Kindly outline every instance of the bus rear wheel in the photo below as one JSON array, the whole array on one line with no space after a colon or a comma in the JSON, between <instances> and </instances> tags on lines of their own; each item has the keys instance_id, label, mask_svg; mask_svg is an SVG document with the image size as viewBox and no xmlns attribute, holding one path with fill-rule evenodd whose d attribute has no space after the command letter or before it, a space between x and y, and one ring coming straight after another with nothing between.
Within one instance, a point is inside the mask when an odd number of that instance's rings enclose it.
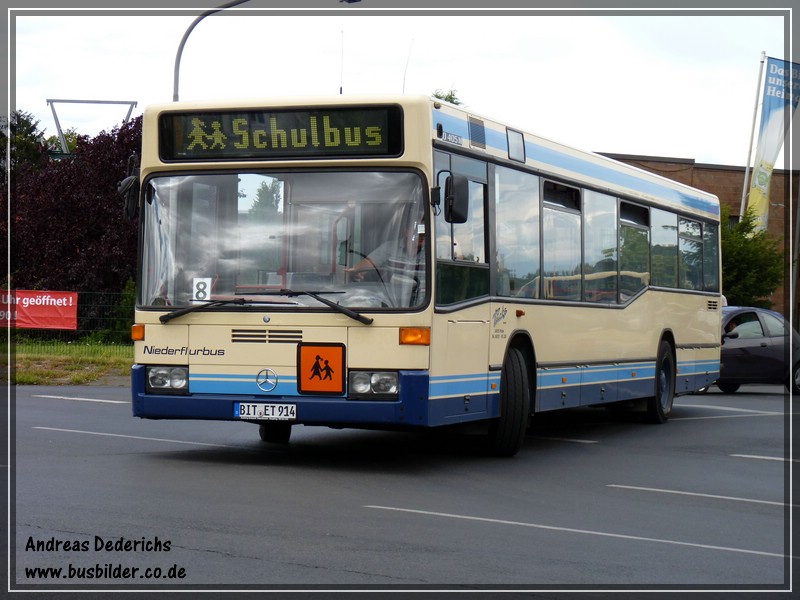
<instances>
[{"instance_id":1,"label":"bus rear wheel","mask_svg":"<svg viewBox=\"0 0 800 600\"><path fill-rule=\"evenodd\" d=\"M278 444L288 444L291 434L292 425L290 423L278 421L273 421L259 424L259 433L260 439L264 442Z\"/></svg>"},{"instance_id":2,"label":"bus rear wheel","mask_svg":"<svg viewBox=\"0 0 800 600\"><path fill-rule=\"evenodd\" d=\"M661 341L657 357L654 388L654 395L647 399L647 409L646 420L651 423L660 424L666 422L670 415L674 400L676 372L675 360L671 346L667 341Z\"/></svg>"},{"instance_id":3,"label":"bus rear wheel","mask_svg":"<svg viewBox=\"0 0 800 600\"><path fill-rule=\"evenodd\" d=\"M527 427L530 408L530 391L527 366L525 359L521 351L515 348L510 348L501 372L500 395L500 417L494 420L490 425L487 439L489 452L494 455L509 457L515 455L522 447Z\"/></svg>"}]
</instances>

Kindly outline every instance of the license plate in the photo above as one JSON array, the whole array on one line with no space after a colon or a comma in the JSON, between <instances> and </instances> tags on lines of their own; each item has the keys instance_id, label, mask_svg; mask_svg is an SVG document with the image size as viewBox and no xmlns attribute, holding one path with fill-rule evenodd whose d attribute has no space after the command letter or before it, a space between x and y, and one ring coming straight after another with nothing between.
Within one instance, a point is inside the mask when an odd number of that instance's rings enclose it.
<instances>
[{"instance_id":1,"label":"license plate","mask_svg":"<svg viewBox=\"0 0 800 600\"><path fill-rule=\"evenodd\" d=\"M252 403L234 402L233 414L234 418L262 420L294 420L297 418L296 409L296 405L292 404L260 403Z\"/></svg>"}]
</instances>

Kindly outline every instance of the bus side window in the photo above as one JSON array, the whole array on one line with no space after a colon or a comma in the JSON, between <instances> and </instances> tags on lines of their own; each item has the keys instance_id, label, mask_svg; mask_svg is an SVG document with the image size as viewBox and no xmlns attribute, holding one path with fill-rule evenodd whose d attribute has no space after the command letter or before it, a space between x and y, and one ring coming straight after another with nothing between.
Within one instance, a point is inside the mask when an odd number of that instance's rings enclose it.
<instances>
[{"instance_id":1,"label":"bus side window","mask_svg":"<svg viewBox=\"0 0 800 600\"><path fill-rule=\"evenodd\" d=\"M498 166L495 172L495 222L496 256L498 277L497 294L503 296L520 296L530 298L539 298L539 290L539 178L534 175Z\"/></svg>"},{"instance_id":2,"label":"bus side window","mask_svg":"<svg viewBox=\"0 0 800 600\"><path fill-rule=\"evenodd\" d=\"M719 255L719 227L715 224L703 223L703 282L705 291L720 292Z\"/></svg>"},{"instance_id":3,"label":"bus side window","mask_svg":"<svg viewBox=\"0 0 800 600\"><path fill-rule=\"evenodd\" d=\"M487 261L485 229L485 213L486 185L475 181L469 181L470 204L468 218L465 223L448 225L438 228L437 249L440 253L437 268L437 296L436 300L438 304L451 304L472 298L487 295L489 291L489 271Z\"/></svg>"},{"instance_id":4,"label":"bus side window","mask_svg":"<svg viewBox=\"0 0 800 600\"><path fill-rule=\"evenodd\" d=\"M674 288L678 287L678 218L676 214L653 208L651 212L651 239L652 281L653 285Z\"/></svg>"},{"instance_id":5,"label":"bus side window","mask_svg":"<svg viewBox=\"0 0 800 600\"><path fill-rule=\"evenodd\" d=\"M679 218L679 286L684 289L703 290L703 252L702 227L699 222L683 218Z\"/></svg>"},{"instance_id":6,"label":"bus side window","mask_svg":"<svg viewBox=\"0 0 800 600\"><path fill-rule=\"evenodd\" d=\"M635 296L650 284L650 266L649 212L647 208L621 201L620 209L619 266L620 270L619 293L619 301L623 303Z\"/></svg>"},{"instance_id":7,"label":"bus side window","mask_svg":"<svg viewBox=\"0 0 800 600\"><path fill-rule=\"evenodd\" d=\"M467 222L453 224L453 259L477 263L487 263L484 227L485 220L484 214L485 185L469 180L469 210Z\"/></svg>"},{"instance_id":8,"label":"bus side window","mask_svg":"<svg viewBox=\"0 0 800 600\"><path fill-rule=\"evenodd\" d=\"M581 214L581 190L546 180L543 185L542 237L544 288L543 298L558 300L578 301L582 299L581 282L582 269L581 244L582 235Z\"/></svg>"},{"instance_id":9,"label":"bus side window","mask_svg":"<svg viewBox=\"0 0 800 600\"><path fill-rule=\"evenodd\" d=\"M618 298L617 257L617 201L615 197L585 189L584 194L584 297L584 301L603 303L616 303Z\"/></svg>"}]
</instances>

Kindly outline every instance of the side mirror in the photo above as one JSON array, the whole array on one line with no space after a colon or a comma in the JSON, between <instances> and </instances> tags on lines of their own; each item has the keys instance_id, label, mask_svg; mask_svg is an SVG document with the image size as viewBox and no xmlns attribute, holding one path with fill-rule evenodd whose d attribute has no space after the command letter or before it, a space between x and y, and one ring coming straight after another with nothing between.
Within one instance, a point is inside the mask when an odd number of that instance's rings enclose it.
<instances>
[{"instance_id":1,"label":"side mirror","mask_svg":"<svg viewBox=\"0 0 800 600\"><path fill-rule=\"evenodd\" d=\"M722 342L723 346L724 344L725 339L736 339L740 336L738 332L734 330L734 331L724 333L722 336Z\"/></svg>"},{"instance_id":2,"label":"side mirror","mask_svg":"<svg viewBox=\"0 0 800 600\"><path fill-rule=\"evenodd\" d=\"M117 192L123 198L124 206L124 214L127 220L132 220L136 218L138 211L138 204L140 187L137 175L131 175L117 183Z\"/></svg>"},{"instance_id":3,"label":"side mirror","mask_svg":"<svg viewBox=\"0 0 800 600\"><path fill-rule=\"evenodd\" d=\"M131 220L135 219L138 213L139 194L140 190L139 175L139 158L135 153L129 157L127 168L128 176L117 184L117 192L123 198L124 206L124 214L127 220Z\"/></svg>"},{"instance_id":4,"label":"side mirror","mask_svg":"<svg viewBox=\"0 0 800 600\"><path fill-rule=\"evenodd\" d=\"M452 174L447 177L445 182L444 203L444 209L445 221L449 223L464 223L467 221L469 208L469 192L468 179L462 175Z\"/></svg>"}]
</instances>

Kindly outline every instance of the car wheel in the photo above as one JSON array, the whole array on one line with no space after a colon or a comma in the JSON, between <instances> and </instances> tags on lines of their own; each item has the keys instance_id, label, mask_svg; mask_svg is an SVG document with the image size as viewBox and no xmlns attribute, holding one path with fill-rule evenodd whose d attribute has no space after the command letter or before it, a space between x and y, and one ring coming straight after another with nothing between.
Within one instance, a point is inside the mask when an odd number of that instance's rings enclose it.
<instances>
[{"instance_id":1,"label":"car wheel","mask_svg":"<svg viewBox=\"0 0 800 600\"><path fill-rule=\"evenodd\" d=\"M717 385L722 392L728 394L732 394L736 392L739 388L741 384L723 383L718 383Z\"/></svg>"},{"instance_id":2,"label":"car wheel","mask_svg":"<svg viewBox=\"0 0 800 600\"><path fill-rule=\"evenodd\" d=\"M800 395L800 362L794 365L790 378L788 379L786 387L790 391L792 395Z\"/></svg>"},{"instance_id":3,"label":"car wheel","mask_svg":"<svg viewBox=\"0 0 800 600\"><path fill-rule=\"evenodd\" d=\"M674 400L676 367L671 345L663 340L660 345L657 357L654 390L654 395L647 399L647 407L646 420L651 423L658 424L666 422L671 412Z\"/></svg>"}]
</instances>

